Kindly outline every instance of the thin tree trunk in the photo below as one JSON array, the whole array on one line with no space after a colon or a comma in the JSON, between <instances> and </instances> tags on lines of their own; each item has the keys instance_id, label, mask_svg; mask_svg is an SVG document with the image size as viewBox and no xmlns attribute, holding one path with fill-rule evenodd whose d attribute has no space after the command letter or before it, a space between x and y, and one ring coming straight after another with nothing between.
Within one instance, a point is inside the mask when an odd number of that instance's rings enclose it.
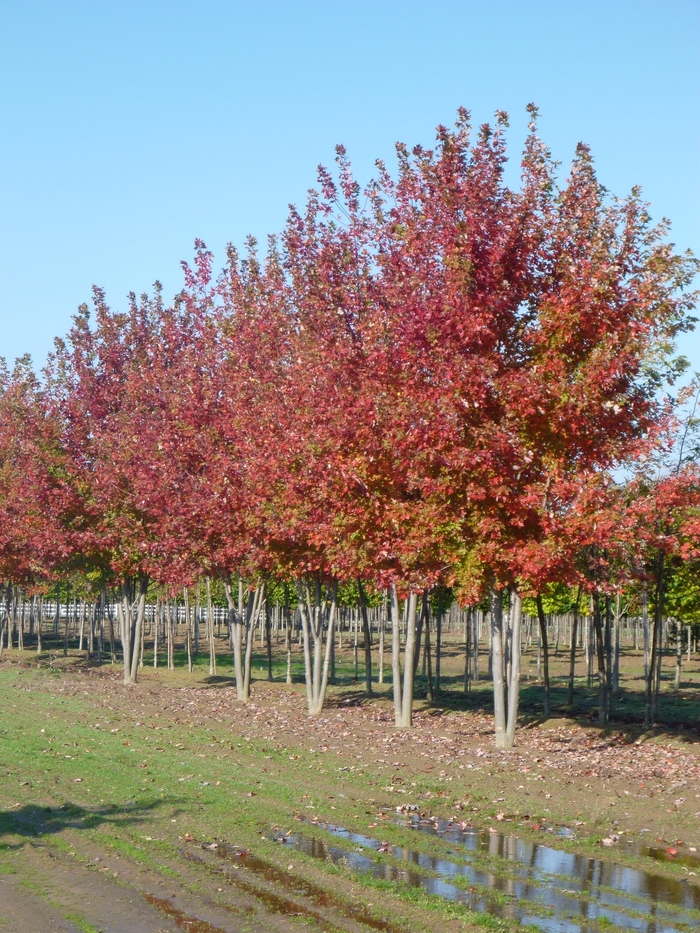
<instances>
[{"instance_id":1,"label":"thin tree trunk","mask_svg":"<svg viewBox=\"0 0 700 933\"><path fill-rule=\"evenodd\" d=\"M230 580L223 580L224 590L228 607L230 640L233 650L234 672L238 700L243 700L244 692L243 662L242 653L243 605L242 580L239 579L238 610L236 610L233 598L232 586Z\"/></svg>"},{"instance_id":2,"label":"thin tree trunk","mask_svg":"<svg viewBox=\"0 0 700 933\"><path fill-rule=\"evenodd\" d=\"M608 715L608 708L607 699L608 689L607 685L608 673L606 669L606 661L604 637L601 615L599 594L596 590L593 595L593 619L596 641L599 693L599 722L602 726L607 723Z\"/></svg>"},{"instance_id":3,"label":"thin tree trunk","mask_svg":"<svg viewBox=\"0 0 700 933\"><path fill-rule=\"evenodd\" d=\"M544 691L543 706L543 712L545 716L551 715L550 692L549 667L549 656L546 618L543 609L541 596L538 594L536 598L536 602L540 633L540 640L542 659Z\"/></svg>"},{"instance_id":4,"label":"thin tree trunk","mask_svg":"<svg viewBox=\"0 0 700 933\"><path fill-rule=\"evenodd\" d=\"M472 637L472 610L470 607L465 610L465 623L464 627L465 653L464 675L463 682L463 692L468 694L470 687L470 645Z\"/></svg>"},{"instance_id":5,"label":"thin tree trunk","mask_svg":"<svg viewBox=\"0 0 700 933\"><path fill-rule=\"evenodd\" d=\"M292 681L292 617L290 609L288 584L285 581L284 588L284 607L286 623L286 648L287 658L286 683L291 685Z\"/></svg>"},{"instance_id":6,"label":"thin tree trunk","mask_svg":"<svg viewBox=\"0 0 700 933\"><path fill-rule=\"evenodd\" d=\"M656 694L655 688L657 677L656 671L657 665L657 653L660 653L660 644L661 628L663 617L664 591L664 578L665 560L663 552L659 552L657 560L656 602L649 657L649 663L646 681L645 700L645 724L648 729L655 724Z\"/></svg>"},{"instance_id":7,"label":"thin tree trunk","mask_svg":"<svg viewBox=\"0 0 700 933\"><path fill-rule=\"evenodd\" d=\"M354 680L356 683L359 679L358 643L358 619L357 612L353 610L354 642L353 648L354 650Z\"/></svg>"},{"instance_id":8,"label":"thin tree trunk","mask_svg":"<svg viewBox=\"0 0 700 933\"><path fill-rule=\"evenodd\" d=\"M185 638L187 655L188 673L192 673L193 668L192 649L192 636L190 611L189 592L188 587L183 587L183 596L185 616Z\"/></svg>"},{"instance_id":9,"label":"thin tree trunk","mask_svg":"<svg viewBox=\"0 0 700 933\"><path fill-rule=\"evenodd\" d=\"M267 667L268 681L273 681L272 656L272 644L271 621L271 609L269 601L267 601L264 614L265 632L267 659Z\"/></svg>"},{"instance_id":10,"label":"thin tree trunk","mask_svg":"<svg viewBox=\"0 0 700 933\"><path fill-rule=\"evenodd\" d=\"M372 657L370 635L370 630L365 592L360 580L358 579L358 588L363 630L365 665L365 692L367 696L372 696Z\"/></svg>"},{"instance_id":11,"label":"thin tree trunk","mask_svg":"<svg viewBox=\"0 0 700 933\"><path fill-rule=\"evenodd\" d=\"M39 595L37 599L37 610L38 612L36 624L37 636L37 655L41 654L43 649L42 646L42 634L43 612L43 596Z\"/></svg>"},{"instance_id":12,"label":"thin tree trunk","mask_svg":"<svg viewBox=\"0 0 700 933\"><path fill-rule=\"evenodd\" d=\"M441 664L442 642L442 625L443 619L441 595L441 591L439 589L437 594L436 633L435 656L435 689L438 693L441 688Z\"/></svg>"},{"instance_id":13,"label":"thin tree trunk","mask_svg":"<svg viewBox=\"0 0 700 933\"><path fill-rule=\"evenodd\" d=\"M401 726L402 703L401 676L400 651L400 610L396 587L392 585L390 591L392 628L392 684L395 719L395 726Z\"/></svg>"},{"instance_id":14,"label":"thin tree trunk","mask_svg":"<svg viewBox=\"0 0 700 933\"><path fill-rule=\"evenodd\" d=\"M80 653L83 649L84 638L85 616L86 602L83 600L80 610L79 617L79 641L78 650Z\"/></svg>"},{"instance_id":15,"label":"thin tree trunk","mask_svg":"<svg viewBox=\"0 0 700 933\"><path fill-rule=\"evenodd\" d=\"M318 575L314 581L314 597L312 606L310 588L307 582L297 581L298 604L302 625L307 701L309 715L314 716L319 715L323 708L328 683L331 656L335 634L335 621L337 613L337 581L333 581L330 590L330 605L326 627L326 613L329 602L327 588L325 597L322 597L322 586ZM325 631L325 653L324 650L324 629Z\"/></svg>"},{"instance_id":16,"label":"thin tree trunk","mask_svg":"<svg viewBox=\"0 0 700 933\"><path fill-rule=\"evenodd\" d=\"M385 635L387 608L387 595L385 591L382 603L381 611L379 619L379 647L378 652L379 656L378 661L378 684L384 684L384 657Z\"/></svg>"},{"instance_id":17,"label":"thin tree trunk","mask_svg":"<svg viewBox=\"0 0 700 933\"><path fill-rule=\"evenodd\" d=\"M503 637L503 592L497 588L494 580L492 578L491 587L491 644L494 709L495 743L497 748L506 748L506 716L505 699Z\"/></svg>"},{"instance_id":18,"label":"thin tree trunk","mask_svg":"<svg viewBox=\"0 0 700 933\"><path fill-rule=\"evenodd\" d=\"M148 582L146 578L140 578L139 583L137 609L134 634L132 641L133 654L131 664L131 683L136 683L137 679L138 664L144 624L146 597Z\"/></svg>"},{"instance_id":19,"label":"thin tree trunk","mask_svg":"<svg viewBox=\"0 0 700 933\"><path fill-rule=\"evenodd\" d=\"M207 576L206 581L207 611L207 625L206 627L208 639L209 653L209 676L216 676L217 672L216 645L215 641L214 620L214 612L211 594L211 580Z\"/></svg>"},{"instance_id":20,"label":"thin tree trunk","mask_svg":"<svg viewBox=\"0 0 700 933\"><path fill-rule=\"evenodd\" d=\"M418 620L415 629L415 642L413 650L413 672L414 680L417 673L419 661L421 657L422 637L425 617L424 614L422 600L421 602L421 610L418 616Z\"/></svg>"},{"instance_id":21,"label":"thin tree trunk","mask_svg":"<svg viewBox=\"0 0 700 933\"><path fill-rule=\"evenodd\" d=\"M154 611L154 631L153 666L155 670L158 666L159 631L161 627L162 619L162 601L158 597Z\"/></svg>"},{"instance_id":22,"label":"thin tree trunk","mask_svg":"<svg viewBox=\"0 0 700 933\"><path fill-rule=\"evenodd\" d=\"M605 600L605 629L604 633L605 641L606 665L606 722L609 722L612 710L613 670L613 638L612 601L610 595L606 593Z\"/></svg>"},{"instance_id":23,"label":"thin tree trunk","mask_svg":"<svg viewBox=\"0 0 700 933\"><path fill-rule=\"evenodd\" d=\"M303 650L305 674L305 682L307 697L307 706L310 711L313 707L313 675L311 657L311 644L310 621L311 612L310 605L307 606L308 598L308 586L304 586L301 580L297 580L298 601L301 624L303 643Z\"/></svg>"},{"instance_id":24,"label":"thin tree trunk","mask_svg":"<svg viewBox=\"0 0 700 933\"><path fill-rule=\"evenodd\" d=\"M331 655L334 643L334 629L337 612L337 581L332 581L330 610L327 628L322 672L320 678L314 670L314 683L315 687L314 706L309 711L310 715L316 716L322 712L327 690ZM319 624L316 632L318 649L316 655L318 664L320 664L321 656L321 649L323 645L323 621L319 614Z\"/></svg>"},{"instance_id":25,"label":"thin tree trunk","mask_svg":"<svg viewBox=\"0 0 700 933\"><path fill-rule=\"evenodd\" d=\"M145 617L141 624L140 641L139 656L138 667L143 668L144 647L145 637ZM145 605L144 607L144 616L145 614Z\"/></svg>"},{"instance_id":26,"label":"thin tree trunk","mask_svg":"<svg viewBox=\"0 0 700 933\"><path fill-rule=\"evenodd\" d=\"M582 590L581 586L579 586L573 615L571 631L570 658L569 677L567 703L569 707L573 706L575 671L576 648L578 635L579 617L580 602Z\"/></svg>"},{"instance_id":27,"label":"thin tree trunk","mask_svg":"<svg viewBox=\"0 0 700 933\"><path fill-rule=\"evenodd\" d=\"M430 629L430 614L428 594L427 590L423 595L424 635L424 655L426 659L426 673L427 677L426 696L428 703L433 703L434 697L431 650Z\"/></svg>"},{"instance_id":28,"label":"thin tree trunk","mask_svg":"<svg viewBox=\"0 0 700 933\"><path fill-rule=\"evenodd\" d=\"M508 687L508 705L505 744L505 748L512 748L514 744L519 702L520 679L521 673L521 653L522 601L514 585L511 589L512 620L510 680Z\"/></svg>"},{"instance_id":29,"label":"thin tree trunk","mask_svg":"<svg viewBox=\"0 0 700 933\"><path fill-rule=\"evenodd\" d=\"M620 674L621 636L622 615L621 595L617 592L616 601L614 622L613 645L613 681L612 686L613 694L617 699L619 696Z\"/></svg>"},{"instance_id":30,"label":"thin tree trunk","mask_svg":"<svg viewBox=\"0 0 700 933\"><path fill-rule=\"evenodd\" d=\"M413 592L409 594L406 630L406 639L404 653L404 677L402 694L401 717L398 725L403 728L410 728L412 724L412 719L414 688L414 673L416 665L416 615L417 595Z\"/></svg>"},{"instance_id":31,"label":"thin tree trunk","mask_svg":"<svg viewBox=\"0 0 700 933\"><path fill-rule=\"evenodd\" d=\"M66 615L64 631L64 641L63 656L67 657L68 653L69 635L70 610L69 591L68 585L67 583L66 602Z\"/></svg>"},{"instance_id":32,"label":"thin tree trunk","mask_svg":"<svg viewBox=\"0 0 700 933\"><path fill-rule=\"evenodd\" d=\"M167 667L169 671L174 670L174 644L176 628L177 608L177 602L176 598L172 613L171 614L169 600L166 598L165 609L165 616L167 628Z\"/></svg>"},{"instance_id":33,"label":"thin tree trunk","mask_svg":"<svg viewBox=\"0 0 700 933\"><path fill-rule=\"evenodd\" d=\"M246 616L246 638L243 675L243 696L239 698L244 702L249 702L250 698L252 651L255 634L255 627L257 619L265 601L266 584L264 581L253 593L249 593Z\"/></svg>"},{"instance_id":34,"label":"thin tree trunk","mask_svg":"<svg viewBox=\"0 0 700 933\"><path fill-rule=\"evenodd\" d=\"M126 579L121 586L122 595L118 605L118 610L121 632L123 655L124 684L136 684L138 667L141 636L145 611L145 604L148 581L146 577L140 577L136 582L131 579Z\"/></svg>"}]
</instances>

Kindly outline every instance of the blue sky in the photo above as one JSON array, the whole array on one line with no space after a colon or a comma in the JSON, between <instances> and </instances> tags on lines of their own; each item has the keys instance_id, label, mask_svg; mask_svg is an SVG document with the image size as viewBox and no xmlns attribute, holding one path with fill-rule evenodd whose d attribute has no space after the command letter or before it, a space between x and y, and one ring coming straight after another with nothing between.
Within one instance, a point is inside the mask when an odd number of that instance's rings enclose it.
<instances>
[{"instance_id":1,"label":"blue sky","mask_svg":"<svg viewBox=\"0 0 700 933\"><path fill-rule=\"evenodd\" d=\"M30 351L39 365L95 282L105 288L112 307L123 306L128 291L142 292L159 278L170 296L181 286L179 261L191 256L193 239L200 236L222 258L227 240L241 245L248 232L260 238L281 228L289 202L300 203L315 180L316 164L332 162L334 144L344 142L361 182L370 178L375 157L391 159L394 141L430 144L437 123L451 123L458 105L468 106L477 125L501 108L511 113L511 153L515 161L525 132L525 104L535 100L541 109L540 133L565 167L580 139L591 145L601 181L619 196L640 183L656 217L671 217L674 243L700 254L700 4L686 0L562 0L393 2L275 2L119 0L45 2L0 0L0 354L9 359ZM685 337L682 348L700 370L700 335Z\"/></svg>"}]
</instances>

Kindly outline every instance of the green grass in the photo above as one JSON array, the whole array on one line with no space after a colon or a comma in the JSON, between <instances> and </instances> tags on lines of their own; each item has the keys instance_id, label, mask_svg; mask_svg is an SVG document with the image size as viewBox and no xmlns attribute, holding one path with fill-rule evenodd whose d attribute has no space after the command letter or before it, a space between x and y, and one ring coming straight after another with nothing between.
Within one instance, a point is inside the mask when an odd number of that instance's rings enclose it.
<instances>
[{"instance_id":1,"label":"green grass","mask_svg":"<svg viewBox=\"0 0 700 933\"><path fill-rule=\"evenodd\" d=\"M207 686L208 660L200 656L195 676L162 672L152 695L150 681L127 693L128 703L121 707L123 687L84 672L65 678L43 671L0 670L0 762L3 771L5 809L0 812L0 870L14 868L16 850L31 843L73 852L84 862L89 845L114 853L160 877L176 880L182 867L185 835L192 834L197 843L220 839L249 848L285 871L289 854L260 838L274 825L285 830L295 828L294 812L308 813L421 852L463 860L450 854L455 844L384 822L374 830L366 827L380 803L393 799L384 789L391 777L371 764L360 764L344 756L323 757L303 744L291 748L288 738L240 736L226 721L198 724L181 711L176 717L166 715L169 699L182 700L185 685ZM454 905L417 888L344 872L294 853L296 870L344 898L382 894L381 915L393 911L412 930L431 929L424 916L438 912L446 923L462 924L455 928L509 929L507 922ZM414 797L431 794L431 802L449 812L454 797L438 797L451 787L429 775L416 775L409 788ZM509 862L479 852L468 854L473 866L509 878L514 870ZM478 811L477 820L496 813L490 794L480 794L471 788L470 801ZM582 838L573 840L543 840L565 849L605 855ZM483 684L461 703L470 706L484 705L489 684ZM498 828L526 836L529 829L512 824ZM304 794L309 792L316 809L306 812ZM678 877L677 865L659 868ZM308 826L303 831L322 835L322 830ZM530 813L541 805L531 800Z\"/></svg>"}]
</instances>

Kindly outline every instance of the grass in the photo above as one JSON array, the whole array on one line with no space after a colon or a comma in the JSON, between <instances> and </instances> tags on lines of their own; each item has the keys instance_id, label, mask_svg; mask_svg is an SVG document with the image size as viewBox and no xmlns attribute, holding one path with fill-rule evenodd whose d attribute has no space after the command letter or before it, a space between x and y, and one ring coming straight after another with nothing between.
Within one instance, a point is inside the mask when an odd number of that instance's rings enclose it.
<instances>
[{"instance_id":1,"label":"grass","mask_svg":"<svg viewBox=\"0 0 700 933\"><path fill-rule=\"evenodd\" d=\"M151 875L154 884L182 879L191 892L202 890L203 876L186 857L188 835L197 845L217 839L250 849L285 873L290 855L262 838L272 827L293 828L295 814L314 815L421 852L446 857L455 844L386 823L371 831L366 825L383 806L388 813L409 797L448 816L456 800L466 797L480 825L501 811L542 816L544 810L557 807L562 814L571 803L523 796L539 787L531 778L489 762L470 772L458 772L452 785L448 775L391 771L390 766L354 757L362 738L349 739L332 754L320 754L315 739L266 732L263 719L257 733L222 715L206 720L196 707L188 713L189 688L195 686L212 697L230 682L227 665L220 664L220 677L208 679L208 660L200 655L193 673L144 670L141 684L129 691L100 671L69 657L69 670L23 670L16 666L0 670L0 762L6 805L0 813L0 872L20 866L23 848L42 846L74 855L81 864L89 864L93 850L111 854ZM349 903L360 895L379 916L391 918L397 929L434 930L436 910L445 929L509 928L510 921L451 904L420 889L345 872L294 853L294 875L311 880ZM456 691L440 695L436 728L461 711L488 709L490 683L482 681L466 696ZM338 684L330 691L331 711L364 702L353 679L353 666L345 656L337 666ZM600 836L594 811L582 813L592 836L555 842L560 848L611 857L594 844ZM512 874L511 863L479 851L468 857L474 866L506 878ZM629 709L633 735L639 703L633 690L634 658L624 667L626 692L616 708ZM569 719L586 723L598 700L594 689L581 692L577 709L568 711ZM664 698L665 709L690 726L696 715L682 695ZM524 721L537 722L540 687L523 683ZM458 684L459 674L450 670L459 658L446 653L444 684ZM554 672L553 697L555 708L565 708L565 686L558 684ZM543 840L526 826L511 822L498 828ZM277 685L270 696L300 693L300 685ZM376 687L376 709L382 709L391 686ZM679 877L677 865L662 865L658 871ZM634 865L638 860L616 851L614 857ZM273 671L282 677L287 665L278 660ZM269 689L260 683L255 697Z\"/></svg>"}]
</instances>

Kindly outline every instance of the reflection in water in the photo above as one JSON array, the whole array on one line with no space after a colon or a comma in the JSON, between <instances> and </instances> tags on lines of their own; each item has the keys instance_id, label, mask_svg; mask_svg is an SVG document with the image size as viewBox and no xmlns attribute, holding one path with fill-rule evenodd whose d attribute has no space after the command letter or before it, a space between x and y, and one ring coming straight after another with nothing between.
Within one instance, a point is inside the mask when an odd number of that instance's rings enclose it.
<instances>
[{"instance_id":1,"label":"reflection in water","mask_svg":"<svg viewBox=\"0 0 700 933\"><path fill-rule=\"evenodd\" d=\"M314 824L358 846L350 851L300 833L290 836L284 842L313 857L341 864L384 880L399 881L469 907L534 926L547 933L585 933L600 919L617 929L642 933L677 933L678 923L698 926L698 916L691 917L690 912L700 911L700 890L684 882L565 851L498 832L482 831L445 821L421 820L416 814L408 825L413 829L446 839L455 845L455 853L466 860L466 864L401 846L382 844L376 839L329 824ZM481 867L481 859L469 863L469 852L485 854L496 861L491 870ZM403 864L377 862L375 853L380 849ZM498 871L498 859L511 863L506 875Z\"/></svg>"}]
</instances>

